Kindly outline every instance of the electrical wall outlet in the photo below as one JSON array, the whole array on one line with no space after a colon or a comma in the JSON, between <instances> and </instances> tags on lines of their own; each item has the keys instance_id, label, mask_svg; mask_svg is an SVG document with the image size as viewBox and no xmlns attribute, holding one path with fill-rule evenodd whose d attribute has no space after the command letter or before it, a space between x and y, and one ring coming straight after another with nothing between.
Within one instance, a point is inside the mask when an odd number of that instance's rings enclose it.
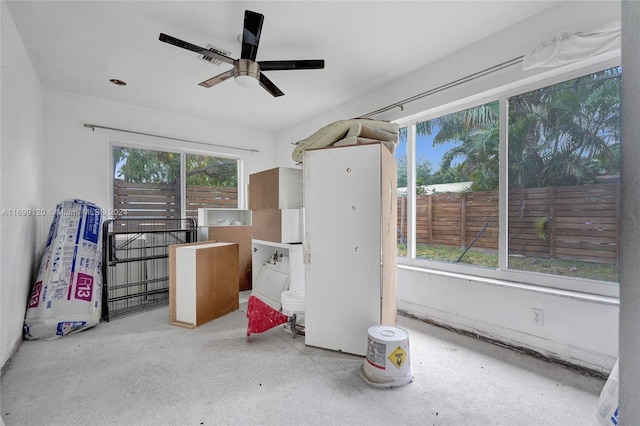
<instances>
[{"instance_id":1,"label":"electrical wall outlet","mask_svg":"<svg viewBox=\"0 0 640 426\"><path fill-rule=\"evenodd\" d=\"M534 324L538 325L539 326L543 326L544 316L544 312L542 309L532 308L532 317Z\"/></svg>"}]
</instances>

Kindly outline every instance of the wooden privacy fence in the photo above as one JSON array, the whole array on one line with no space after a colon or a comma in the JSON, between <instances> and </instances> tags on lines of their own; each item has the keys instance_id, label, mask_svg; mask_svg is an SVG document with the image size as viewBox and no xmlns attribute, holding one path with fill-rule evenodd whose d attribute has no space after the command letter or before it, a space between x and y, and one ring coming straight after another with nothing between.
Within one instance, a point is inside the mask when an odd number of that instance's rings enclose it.
<instances>
[{"instance_id":1,"label":"wooden privacy fence","mask_svg":"<svg viewBox=\"0 0 640 426\"><path fill-rule=\"evenodd\" d=\"M198 214L198 208L238 208L238 194L237 187L219 187L197 186L188 186L186 190L186 209L185 218L197 218Z\"/></svg>"},{"instance_id":2,"label":"wooden privacy fence","mask_svg":"<svg viewBox=\"0 0 640 426\"><path fill-rule=\"evenodd\" d=\"M580 260L617 265L619 257L619 183L523 189L510 191L508 208L509 238L509 254L543 258ZM465 248L481 233L472 247L498 249L498 191L478 191L467 193L451 193L416 196L416 243L421 244L447 245ZM406 197L398 197L398 229L406 237Z\"/></svg>"},{"instance_id":3,"label":"wooden privacy fence","mask_svg":"<svg viewBox=\"0 0 640 426\"><path fill-rule=\"evenodd\" d=\"M183 215L181 211L180 184L138 183L129 183L116 179L114 183L114 217L133 218L139 217L150 218L165 218L170 219L197 218L197 208L238 208L238 196L236 187L187 186L185 201L186 210Z\"/></svg>"}]
</instances>

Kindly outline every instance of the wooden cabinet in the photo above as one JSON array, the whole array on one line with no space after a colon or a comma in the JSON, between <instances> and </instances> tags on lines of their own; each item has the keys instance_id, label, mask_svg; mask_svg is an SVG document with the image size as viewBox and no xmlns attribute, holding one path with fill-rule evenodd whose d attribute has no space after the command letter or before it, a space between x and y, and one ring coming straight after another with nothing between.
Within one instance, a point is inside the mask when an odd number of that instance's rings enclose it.
<instances>
[{"instance_id":1,"label":"wooden cabinet","mask_svg":"<svg viewBox=\"0 0 640 426\"><path fill-rule=\"evenodd\" d=\"M231 243L189 243L169 246L169 324L193 328L234 311L239 308L238 274L238 245Z\"/></svg>"},{"instance_id":2,"label":"wooden cabinet","mask_svg":"<svg viewBox=\"0 0 640 426\"><path fill-rule=\"evenodd\" d=\"M369 327L380 324L396 325L397 314L396 293L397 258L396 234L397 206L397 168L394 156L382 144L367 144L305 151L304 157L304 185L306 289L305 342L309 345L366 356Z\"/></svg>"},{"instance_id":3,"label":"wooden cabinet","mask_svg":"<svg viewBox=\"0 0 640 426\"><path fill-rule=\"evenodd\" d=\"M249 188L249 207L252 210L267 209L294 209L302 207L302 169L280 167L251 174Z\"/></svg>"},{"instance_id":4,"label":"wooden cabinet","mask_svg":"<svg viewBox=\"0 0 640 426\"><path fill-rule=\"evenodd\" d=\"M212 241L237 243L239 247L239 280L238 287L239 291L251 290L252 286L251 240L252 238L252 210L215 208L200 208L198 211L198 219L199 241Z\"/></svg>"},{"instance_id":5,"label":"wooden cabinet","mask_svg":"<svg viewBox=\"0 0 640 426\"><path fill-rule=\"evenodd\" d=\"M301 243L303 238L302 229L302 169L297 169L280 167L255 173L250 175L249 194L250 192L249 204L252 212L253 222L252 234L254 239L283 243Z\"/></svg>"},{"instance_id":6,"label":"wooden cabinet","mask_svg":"<svg viewBox=\"0 0 640 426\"><path fill-rule=\"evenodd\" d=\"M303 238L302 222L303 224L302 208L296 209L265 209L253 210L253 218L252 237L255 239L287 244L292 243L301 243Z\"/></svg>"},{"instance_id":7,"label":"wooden cabinet","mask_svg":"<svg viewBox=\"0 0 640 426\"><path fill-rule=\"evenodd\" d=\"M239 248L238 277L238 291L252 290L252 261L251 250L252 226L217 226L215 227L209 227L207 233L209 241L237 243Z\"/></svg>"}]
</instances>

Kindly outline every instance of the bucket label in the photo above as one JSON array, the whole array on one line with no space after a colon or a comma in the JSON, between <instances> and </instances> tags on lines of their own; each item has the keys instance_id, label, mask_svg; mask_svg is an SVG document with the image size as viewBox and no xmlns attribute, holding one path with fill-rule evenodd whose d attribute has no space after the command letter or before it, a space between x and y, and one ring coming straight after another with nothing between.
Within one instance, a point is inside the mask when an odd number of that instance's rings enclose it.
<instances>
[{"instance_id":1,"label":"bucket label","mask_svg":"<svg viewBox=\"0 0 640 426\"><path fill-rule=\"evenodd\" d=\"M407 358L407 354L405 350L403 350L399 345L388 357L388 358L395 367L399 369L401 368Z\"/></svg>"},{"instance_id":2,"label":"bucket label","mask_svg":"<svg viewBox=\"0 0 640 426\"><path fill-rule=\"evenodd\" d=\"M384 359L386 352L386 344L376 341L369 337L369 342L368 351L366 359L369 364L377 368L384 370L386 369L385 364L386 364Z\"/></svg>"}]
</instances>

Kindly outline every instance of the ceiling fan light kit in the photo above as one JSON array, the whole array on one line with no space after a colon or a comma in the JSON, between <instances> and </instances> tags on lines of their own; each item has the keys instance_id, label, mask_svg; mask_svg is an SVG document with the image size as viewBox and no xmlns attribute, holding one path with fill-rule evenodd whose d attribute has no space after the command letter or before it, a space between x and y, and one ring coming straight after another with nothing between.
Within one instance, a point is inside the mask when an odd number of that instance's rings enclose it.
<instances>
[{"instance_id":1,"label":"ceiling fan light kit","mask_svg":"<svg viewBox=\"0 0 640 426\"><path fill-rule=\"evenodd\" d=\"M259 84L260 67L258 63L245 59L239 59L234 62L234 78L237 84L243 87L248 88L256 88Z\"/></svg>"},{"instance_id":2,"label":"ceiling fan light kit","mask_svg":"<svg viewBox=\"0 0 640 426\"><path fill-rule=\"evenodd\" d=\"M234 66L233 68L200 83L200 86L208 88L213 86L233 77L238 85L250 88L260 85L274 97L283 96L283 92L263 74L263 71L314 69L324 69L324 60L292 60L270 61L256 61L257 52L264 18L262 14L246 10L244 20L241 57L235 60L227 56L223 52L213 49L206 49L163 33L159 35L159 40L178 47L195 52L212 61L225 62Z\"/></svg>"}]
</instances>

